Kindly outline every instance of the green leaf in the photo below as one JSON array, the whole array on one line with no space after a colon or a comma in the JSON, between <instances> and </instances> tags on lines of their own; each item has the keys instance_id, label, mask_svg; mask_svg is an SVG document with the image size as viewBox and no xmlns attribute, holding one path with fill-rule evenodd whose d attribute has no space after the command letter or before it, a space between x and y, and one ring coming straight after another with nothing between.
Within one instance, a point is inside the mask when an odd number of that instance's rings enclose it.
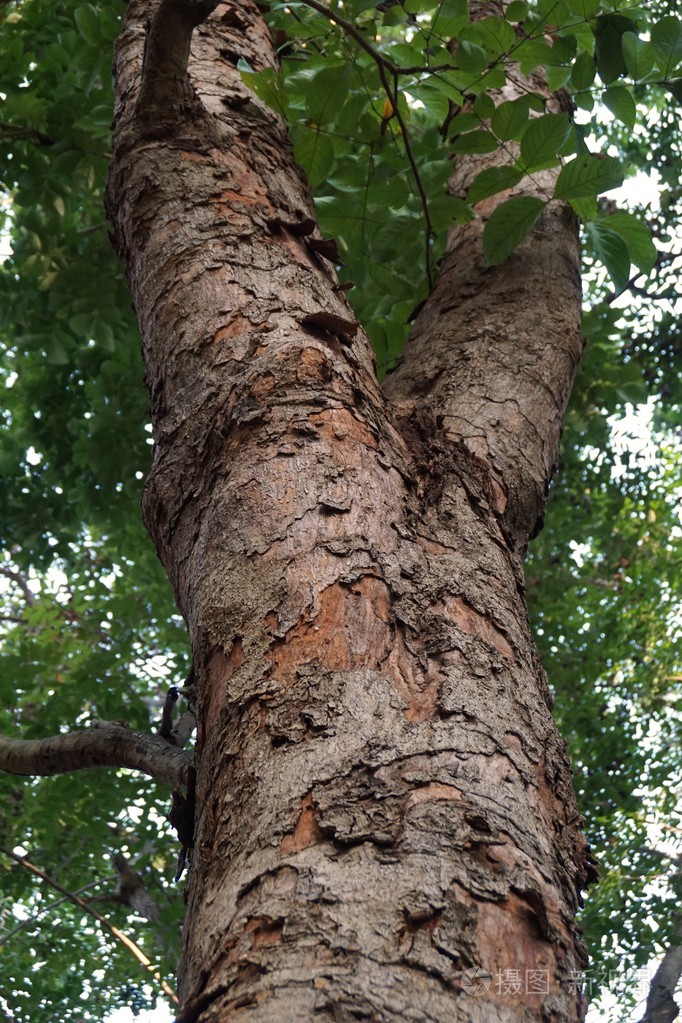
<instances>
[{"instance_id":1,"label":"green leaf","mask_svg":"<svg viewBox=\"0 0 682 1023\"><path fill-rule=\"evenodd\" d=\"M543 200L529 196L513 197L498 206L487 221L483 234L483 246L487 265L499 265L511 254L526 237L536 223L546 204Z\"/></svg>"},{"instance_id":2,"label":"green leaf","mask_svg":"<svg viewBox=\"0 0 682 1023\"><path fill-rule=\"evenodd\" d=\"M420 83L420 84L408 87L410 95L421 102L426 110L431 114L439 121L443 122L448 115L450 108L450 101L447 95L439 89L435 88L427 83Z\"/></svg>"},{"instance_id":3,"label":"green leaf","mask_svg":"<svg viewBox=\"0 0 682 1023\"><path fill-rule=\"evenodd\" d=\"M567 138L570 130L570 122L566 113L559 114L547 114L531 120L521 139L521 149L520 160L526 172L550 165L554 165L559 160L557 155Z\"/></svg>"},{"instance_id":4,"label":"green leaf","mask_svg":"<svg viewBox=\"0 0 682 1023\"><path fill-rule=\"evenodd\" d=\"M439 12L432 23L431 29L434 37L444 39L451 39L458 38L462 29L468 24L469 19L467 14L459 15L453 17L447 16L444 12L449 8L446 2L439 10Z\"/></svg>"},{"instance_id":5,"label":"green leaf","mask_svg":"<svg viewBox=\"0 0 682 1023\"><path fill-rule=\"evenodd\" d=\"M646 223L634 215L623 211L618 211L605 219L604 225L618 234L624 241L627 247L631 261L645 274L650 273L657 259L657 250L653 242L650 231Z\"/></svg>"},{"instance_id":6,"label":"green leaf","mask_svg":"<svg viewBox=\"0 0 682 1023\"><path fill-rule=\"evenodd\" d=\"M577 49L577 41L574 35L568 34L556 36L553 42L550 55L549 64L559 65L566 64L574 59Z\"/></svg>"},{"instance_id":7,"label":"green leaf","mask_svg":"<svg viewBox=\"0 0 682 1023\"><path fill-rule=\"evenodd\" d=\"M616 288L620 292L627 286L630 270L630 257L626 243L618 234L599 222L592 222L587 224L586 229L596 256L605 266Z\"/></svg>"},{"instance_id":8,"label":"green leaf","mask_svg":"<svg viewBox=\"0 0 682 1023\"><path fill-rule=\"evenodd\" d=\"M571 76L571 67L568 65L547 65L546 70L546 78L548 87L553 93L562 88L566 87L570 80Z\"/></svg>"},{"instance_id":9,"label":"green leaf","mask_svg":"<svg viewBox=\"0 0 682 1023\"><path fill-rule=\"evenodd\" d=\"M519 22L524 20L528 13L528 4L520 0L513 0L506 9L506 17L509 22Z\"/></svg>"},{"instance_id":10,"label":"green leaf","mask_svg":"<svg viewBox=\"0 0 682 1023\"><path fill-rule=\"evenodd\" d=\"M623 34L621 44L627 72L634 81L641 81L649 75L654 66L654 57L650 44L637 36L634 32L628 31Z\"/></svg>"},{"instance_id":11,"label":"green leaf","mask_svg":"<svg viewBox=\"0 0 682 1023\"><path fill-rule=\"evenodd\" d=\"M99 17L94 7L89 3L85 3L76 8L74 15L75 22L80 33L86 41L92 45L98 45L100 41L100 32Z\"/></svg>"},{"instance_id":12,"label":"green leaf","mask_svg":"<svg viewBox=\"0 0 682 1023\"><path fill-rule=\"evenodd\" d=\"M445 224L466 223L476 219L476 214L468 203L458 197L444 194L432 200L429 206L433 222Z\"/></svg>"},{"instance_id":13,"label":"green leaf","mask_svg":"<svg viewBox=\"0 0 682 1023\"><path fill-rule=\"evenodd\" d=\"M66 349L54 333L47 341L45 350L46 354L47 362L52 365L61 365L68 364L69 360L69 356Z\"/></svg>"},{"instance_id":14,"label":"green leaf","mask_svg":"<svg viewBox=\"0 0 682 1023\"><path fill-rule=\"evenodd\" d=\"M624 33L636 31L636 23L630 19L617 14L609 14L598 17L595 32L595 56L599 75L604 83L608 84L627 72L622 49L621 38Z\"/></svg>"},{"instance_id":15,"label":"green leaf","mask_svg":"<svg viewBox=\"0 0 682 1023\"><path fill-rule=\"evenodd\" d=\"M519 61L522 73L527 75L540 66L545 66L551 62L552 58L551 46L543 39L539 38L531 38L523 41L520 45L516 47L514 55Z\"/></svg>"},{"instance_id":16,"label":"green leaf","mask_svg":"<svg viewBox=\"0 0 682 1023\"><path fill-rule=\"evenodd\" d=\"M294 143L294 159L304 168L312 186L318 185L327 178L334 161L334 149L333 144L329 136L316 131L303 129L298 133Z\"/></svg>"},{"instance_id":17,"label":"green leaf","mask_svg":"<svg viewBox=\"0 0 682 1023\"><path fill-rule=\"evenodd\" d=\"M518 139L528 121L528 108L526 102L522 99L502 102L495 110L492 116L491 125L493 131L499 139L504 140Z\"/></svg>"},{"instance_id":18,"label":"green leaf","mask_svg":"<svg viewBox=\"0 0 682 1023\"><path fill-rule=\"evenodd\" d=\"M629 89L623 86L616 86L612 85L607 88L602 97L605 106L612 112L614 116L629 128L633 127L636 121L637 115L637 111L635 101Z\"/></svg>"},{"instance_id":19,"label":"green leaf","mask_svg":"<svg viewBox=\"0 0 682 1023\"><path fill-rule=\"evenodd\" d=\"M523 171L511 166L489 168L479 173L472 183L467 196L467 203L474 204L496 193L512 188L523 178Z\"/></svg>"},{"instance_id":20,"label":"green leaf","mask_svg":"<svg viewBox=\"0 0 682 1023\"><path fill-rule=\"evenodd\" d=\"M482 120L486 119L491 117L495 110L495 103L491 96L486 92L481 92L476 97L474 101L473 108L476 115Z\"/></svg>"},{"instance_id":21,"label":"green leaf","mask_svg":"<svg viewBox=\"0 0 682 1023\"><path fill-rule=\"evenodd\" d=\"M594 154L586 154L577 157L563 167L557 180L553 197L557 199L576 199L598 195L622 184L624 175L620 162L616 158Z\"/></svg>"},{"instance_id":22,"label":"green leaf","mask_svg":"<svg viewBox=\"0 0 682 1023\"><path fill-rule=\"evenodd\" d=\"M566 0L566 3L570 10L586 21L588 21L594 16L601 6L601 0Z\"/></svg>"},{"instance_id":23,"label":"green leaf","mask_svg":"<svg viewBox=\"0 0 682 1023\"><path fill-rule=\"evenodd\" d=\"M480 154L489 153L495 151L497 147L497 141L489 131L482 130L468 132L456 138L452 145L452 152L459 154Z\"/></svg>"},{"instance_id":24,"label":"green leaf","mask_svg":"<svg viewBox=\"0 0 682 1023\"><path fill-rule=\"evenodd\" d=\"M266 68L256 73L244 59L240 58L237 65L242 81L264 103L284 116L286 112L280 87L280 79L278 73L272 68Z\"/></svg>"},{"instance_id":25,"label":"green leaf","mask_svg":"<svg viewBox=\"0 0 682 1023\"><path fill-rule=\"evenodd\" d=\"M506 76L504 67L500 65L496 65L488 68L483 74L476 75L470 83L466 86L465 90L479 95L484 92L488 92L503 89L506 84Z\"/></svg>"},{"instance_id":26,"label":"green leaf","mask_svg":"<svg viewBox=\"0 0 682 1023\"><path fill-rule=\"evenodd\" d=\"M667 89L678 103L682 104L682 77L668 81L666 84Z\"/></svg>"},{"instance_id":27,"label":"green leaf","mask_svg":"<svg viewBox=\"0 0 682 1023\"><path fill-rule=\"evenodd\" d=\"M665 77L669 77L682 61L682 22L672 14L661 19L652 26L651 33L651 48L655 62Z\"/></svg>"},{"instance_id":28,"label":"green leaf","mask_svg":"<svg viewBox=\"0 0 682 1023\"><path fill-rule=\"evenodd\" d=\"M478 73L484 70L487 66L489 61L486 51L481 47L476 44L465 39L460 39L456 60L457 64L462 70L467 72Z\"/></svg>"},{"instance_id":29,"label":"green leaf","mask_svg":"<svg viewBox=\"0 0 682 1023\"><path fill-rule=\"evenodd\" d=\"M305 94L305 107L308 117L317 125L324 126L336 120L343 106L347 95L352 71L351 65L347 64L343 66L326 67L316 73L310 82Z\"/></svg>"},{"instance_id":30,"label":"green leaf","mask_svg":"<svg viewBox=\"0 0 682 1023\"><path fill-rule=\"evenodd\" d=\"M596 73L596 64L592 55L584 52L577 56L573 66L571 77L573 88L578 91L589 89L594 81Z\"/></svg>"},{"instance_id":31,"label":"green leaf","mask_svg":"<svg viewBox=\"0 0 682 1023\"><path fill-rule=\"evenodd\" d=\"M449 131L453 137L457 134L471 131L480 128L481 122L479 117L472 113L465 112L456 116L449 124Z\"/></svg>"},{"instance_id":32,"label":"green leaf","mask_svg":"<svg viewBox=\"0 0 682 1023\"><path fill-rule=\"evenodd\" d=\"M516 41L516 34L509 21L499 17L488 17L469 25L462 32L461 38L470 40L482 47L493 59L509 52L513 47Z\"/></svg>"},{"instance_id":33,"label":"green leaf","mask_svg":"<svg viewBox=\"0 0 682 1023\"><path fill-rule=\"evenodd\" d=\"M599 209L596 199L590 198L584 198L580 199L572 199L568 201L579 217L582 223L586 223L590 221L598 218Z\"/></svg>"}]
</instances>

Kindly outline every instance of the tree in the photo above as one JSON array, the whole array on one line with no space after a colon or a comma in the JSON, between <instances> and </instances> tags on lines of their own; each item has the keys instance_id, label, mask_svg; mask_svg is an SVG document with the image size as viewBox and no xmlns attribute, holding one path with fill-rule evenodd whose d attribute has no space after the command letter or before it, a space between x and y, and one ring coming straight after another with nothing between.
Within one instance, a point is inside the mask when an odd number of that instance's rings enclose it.
<instances>
[{"instance_id":1,"label":"tree","mask_svg":"<svg viewBox=\"0 0 682 1023\"><path fill-rule=\"evenodd\" d=\"M651 268L650 244L623 213L603 217L592 197L622 180L617 160L585 154L562 95L549 90L536 68L566 65L571 45L595 46L603 82L614 82L613 55L642 50L635 15L602 13L591 28L570 3L552 46L544 38L548 13L493 4L438 8L412 67L399 47L382 50L338 13L311 2L317 17L337 24L365 96L331 43L305 68L281 79L267 31L256 7L168 0L130 4L118 43L116 123L106 202L141 329L154 438L154 461L144 489L143 512L190 634L193 668L186 690L197 716L196 831L188 823L195 781L183 753L157 739L146 743L154 766L178 761L174 818L185 844L193 844L180 990L182 1020L230 1018L246 1006L254 1018L488 1018L579 1018L584 1008L578 979L585 955L574 919L580 890L594 873L575 802L565 748L550 715L551 696L529 628L521 561L542 520L570 390L582 350L577 216L586 219L592 245L621 288L629 279L630 260ZM374 252L404 236L407 254L423 251L427 280L439 252L431 234L436 214L452 223L448 244L403 353L379 386L372 350L335 274L339 251L319 232L307 183L294 155L318 184L339 158L330 139L342 114L358 118L358 142L344 153L356 192L357 145L382 152L378 181L365 176L364 203L380 210L382 189L399 213L373 237ZM347 271L363 261L344 203L332 194L321 208L338 227ZM314 20L286 8L272 26L284 49L317 37ZM394 319L377 301L379 352L394 357L397 324L422 295L406 293ZM448 200L429 201L451 168L428 150L452 138L457 162ZM280 112L284 96L305 107L308 122L295 129L293 157ZM100 41L99 13L85 3L75 12L80 33ZM84 763L113 752L90 734L74 740ZM404 91L443 118L441 134L406 103ZM70 312L69 329L95 333L89 311ZM655 72L669 79L676 64L667 49ZM414 177L407 195L402 179L405 160ZM405 280L383 277L389 297ZM129 717L144 728L144 704ZM117 744L112 759L131 767ZM99 729L119 742L120 728Z\"/></svg>"}]
</instances>

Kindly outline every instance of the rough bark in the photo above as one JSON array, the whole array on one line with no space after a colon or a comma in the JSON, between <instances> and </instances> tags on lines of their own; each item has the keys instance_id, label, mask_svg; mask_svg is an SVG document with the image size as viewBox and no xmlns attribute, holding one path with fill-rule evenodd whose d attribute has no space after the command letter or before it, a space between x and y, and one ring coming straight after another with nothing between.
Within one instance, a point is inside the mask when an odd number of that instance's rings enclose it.
<instances>
[{"instance_id":1,"label":"rough bark","mask_svg":"<svg viewBox=\"0 0 682 1023\"><path fill-rule=\"evenodd\" d=\"M154 429L154 461L144 496L144 515L191 633L197 691L197 820L180 991L183 1023L249 1020L575 1021L584 1011L575 980L584 956L574 917L586 860L565 749L550 716L548 687L528 627L520 556L540 514L558 443L561 417L579 350L576 230L564 210L549 211L527 248L499 269L484 269L476 227L454 235L441 279L384 394L377 383L370 345L337 288L333 268L306 245L315 214L280 121L245 89L234 66L241 55L256 69L274 61L267 33L254 5L221 4L192 37L188 76L169 115L140 116L144 26L154 4L132 0L117 52L118 103L108 204L141 326ZM475 995L466 971L478 966L491 977Z\"/></svg>"}]
</instances>

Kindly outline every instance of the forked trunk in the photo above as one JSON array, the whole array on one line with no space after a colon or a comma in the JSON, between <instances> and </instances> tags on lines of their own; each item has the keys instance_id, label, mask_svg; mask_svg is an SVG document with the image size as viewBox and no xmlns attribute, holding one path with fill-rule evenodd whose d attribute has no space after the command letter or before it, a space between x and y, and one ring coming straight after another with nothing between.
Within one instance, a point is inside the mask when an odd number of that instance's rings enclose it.
<instances>
[{"instance_id":1,"label":"forked trunk","mask_svg":"<svg viewBox=\"0 0 682 1023\"><path fill-rule=\"evenodd\" d=\"M259 69L276 59L256 6L222 4L193 32L187 83L181 45L161 75L154 23L147 31L147 76L140 96L146 25L157 4L131 0L117 55L117 120L108 204L141 325L154 429L154 463L146 489L144 514L190 631L198 693L197 814L181 981L182 1021L333 1021L576 1021L583 1013L577 978L584 957L574 918L586 857L565 749L551 718L547 685L528 626L520 559L541 514L570 386L580 352L578 254L573 220L561 207L547 211L533 237L501 268L483 267L478 224L459 229L405 355L381 392L369 343L337 287L333 267L310 248L313 206L277 115L248 94L234 65L240 56ZM162 43L167 54L214 5L165 0L179 35Z\"/></svg>"}]
</instances>

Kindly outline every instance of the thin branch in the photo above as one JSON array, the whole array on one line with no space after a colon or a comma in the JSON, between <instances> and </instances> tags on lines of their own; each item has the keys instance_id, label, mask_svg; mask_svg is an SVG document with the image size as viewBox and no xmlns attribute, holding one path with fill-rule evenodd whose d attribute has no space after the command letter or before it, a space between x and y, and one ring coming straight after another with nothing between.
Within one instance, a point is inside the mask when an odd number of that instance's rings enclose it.
<instances>
[{"instance_id":1,"label":"thin branch","mask_svg":"<svg viewBox=\"0 0 682 1023\"><path fill-rule=\"evenodd\" d=\"M100 722L88 730L71 732L38 740L24 740L0 735L0 769L15 775L47 776L90 768L108 766L136 769L158 781L176 788L187 785L192 759L184 750L170 744L158 736L135 732L119 722Z\"/></svg>"},{"instance_id":2,"label":"thin branch","mask_svg":"<svg viewBox=\"0 0 682 1023\"><path fill-rule=\"evenodd\" d=\"M51 902L46 904L26 919L21 921L12 930L4 932L0 935L0 943L4 945L17 933L37 922L40 917L52 911L65 902L70 900L70 896L63 896ZM77 896L110 880L115 880L114 874L109 878L98 879L90 882L78 889L72 894Z\"/></svg>"},{"instance_id":3,"label":"thin branch","mask_svg":"<svg viewBox=\"0 0 682 1023\"><path fill-rule=\"evenodd\" d=\"M108 221L102 221L97 223L80 229L76 231L76 235L81 236L87 235L103 229L108 227Z\"/></svg>"},{"instance_id":4,"label":"thin branch","mask_svg":"<svg viewBox=\"0 0 682 1023\"><path fill-rule=\"evenodd\" d=\"M355 40L359 46L375 60L379 66L382 66L395 75L402 70L395 65L372 46L355 26L341 15L317 0L301 0L306 6L316 11L343 29L345 33Z\"/></svg>"},{"instance_id":5,"label":"thin branch","mask_svg":"<svg viewBox=\"0 0 682 1023\"><path fill-rule=\"evenodd\" d=\"M29 587L28 582L24 575L17 570L8 568L4 566L0 566L0 574L15 583L21 591L25 599L27 605L31 606L35 604L35 596Z\"/></svg>"},{"instance_id":6,"label":"thin branch","mask_svg":"<svg viewBox=\"0 0 682 1023\"><path fill-rule=\"evenodd\" d=\"M89 902L104 902L115 903L126 906L147 921L154 921L158 919L161 911L155 899L150 895L145 886L142 878L131 866L124 855L118 854L113 857L113 861L117 874L115 891L92 897Z\"/></svg>"},{"instance_id":7,"label":"thin branch","mask_svg":"<svg viewBox=\"0 0 682 1023\"><path fill-rule=\"evenodd\" d=\"M41 132L28 126L16 125L6 122L0 122L0 135L8 136L11 138L25 138L36 142L41 145L50 146L55 144L55 140Z\"/></svg>"},{"instance_id":8,"label":"thin branch","mask_svg":"<svg viewBox=\"0 0 682 1023\"><path fill-rule=\"evenodd\" d=\"M410 69L397 66L371 45L354 25L344 17L317 0L301 0L305 5L321 14L340 28L358 44L376 63L384 90L393 108L394 113L401 130L406 156L414 177L422 206L425 224L425 269L430 288L433 286L430 253L430 243L433 230L428 207L428 202L411 146L406 124L398 107L398 93L397 78L399 74L412 73L427 73L429 69L423 68ZM385 72L390 72L394 80L393 89L389 83ZM449 70L449 66L444 65L442 70Z\"/></svg>"},{"instance_id":9,"label":"thin branch","mask_svg":"<svg viewBox=\"0 0 682 1023\"><path fill-rule=\"evenodd\" d=\"M163 979L150 960L134 941L118 928L111 924L83 900L57 883L31 862L0 845L0 852L13 860L28 871L34 874L74 904L98 921L107 932L125 947L154 978L173 1005L179 1005L179 999L169 984Z\"/></svg>"},{"instance_id":10,"label":"thin branch","mask_svg":"<svg viewBox=\"0 0 682 1023\"><path fill-rule=\"evenodd\" d=\"M674 940L681 943L671 945L668 950L663 956L650 984L644 1014L639 1023L672 1023L677 1017L680 1010L674 998L675 991L682 975L682 914L676 912L675 921Z\"/></svg>"},{"instance_id":11,"label":"thin branch","mask_svg":"<svg viewBox=\"0 0 682 1023\"><path fill-rule=\"evenodd\" d=\"M378 69L382 83L392 105L394 114L401 130L406 155L413 174L423 210L425 233L425 268L430 290L433 286L430 253L430 244L433 231L428 205L428 201L425 192L412 150L406 124L399 109L398 100L398 90L397 83L394 77L394 89L391 93L384 66L380 63Z\"/></svg>"}]
</instances>

